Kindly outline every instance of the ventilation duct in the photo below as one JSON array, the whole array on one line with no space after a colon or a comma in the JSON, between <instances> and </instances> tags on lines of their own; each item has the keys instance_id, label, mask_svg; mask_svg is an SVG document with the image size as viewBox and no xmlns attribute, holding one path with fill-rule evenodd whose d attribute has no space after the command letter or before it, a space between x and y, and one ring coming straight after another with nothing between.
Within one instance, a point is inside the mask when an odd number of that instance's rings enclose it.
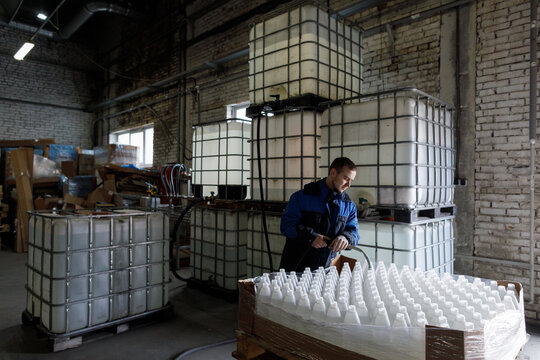
<instances>
[{"instance_id":1,"label":"ventilation duct","mask_svg":"<svg viewBox=\"0 0 540 360\"><path fill-rule=\"evenodd\" d=\"M115 4L98 1L85 4L81 9L65 27L59 31L59 34L62 39L68 39L89 19L95 14L99 12L107 12L116 14L136 19L144 19L144 15L132 9L126 8Z\"/></svg>"}]
</instances>

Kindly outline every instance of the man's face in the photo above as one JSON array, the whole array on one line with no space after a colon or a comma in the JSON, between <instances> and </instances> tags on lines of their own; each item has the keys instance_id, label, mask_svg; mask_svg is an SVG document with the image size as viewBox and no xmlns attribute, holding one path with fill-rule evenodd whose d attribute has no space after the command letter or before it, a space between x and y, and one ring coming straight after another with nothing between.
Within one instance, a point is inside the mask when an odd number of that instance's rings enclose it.
<instances>
[{"instance_id":1,"label":"man's face","mask_svg":"<svg viewBox=\"0 0 540 360\"><path fill-rule=\"evenodd\" d=\"M343 192L349 188L356 175L356 170L352 170L345 166L344 166L339 173L335 168L332 168L328 177L330 179L330 183L333 185L333 189L339 193Z\"/></svg>"}]
</instances>

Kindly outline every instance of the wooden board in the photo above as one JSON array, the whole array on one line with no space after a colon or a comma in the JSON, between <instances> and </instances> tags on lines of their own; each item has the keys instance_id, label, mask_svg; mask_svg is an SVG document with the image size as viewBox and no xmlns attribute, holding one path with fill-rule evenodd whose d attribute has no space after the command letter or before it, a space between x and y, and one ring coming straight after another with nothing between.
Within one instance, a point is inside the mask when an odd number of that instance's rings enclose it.
<instances>
[{"instance_id":1,"label":"wooden board","mask_svg":"<svg viewBox=\"0 0 540 360\"><path fill-rule=\"evenodd\" d=\"M31 174L29 169L28 158L33 158L33 149L28 149L22 148L20 149L11 151L9 154L13 167L15 178L18 200L18 212L17 239L15 248L16 252L27 251L28 233L28 216L27 211L34 211L32 192Z\"/></svg>"},{"instance_id":2,"label":"wooden board","mask_svg":"<svg viewBox=\"0 0 540 360\"><path fill-rule=\"evenodd\" d=\"M43 139L38 139L16 140L0 140L0 147L29 147L34 146L45 145L54 144L55 142L54 138L45 138Z\"/></svg>"}]
</instances>

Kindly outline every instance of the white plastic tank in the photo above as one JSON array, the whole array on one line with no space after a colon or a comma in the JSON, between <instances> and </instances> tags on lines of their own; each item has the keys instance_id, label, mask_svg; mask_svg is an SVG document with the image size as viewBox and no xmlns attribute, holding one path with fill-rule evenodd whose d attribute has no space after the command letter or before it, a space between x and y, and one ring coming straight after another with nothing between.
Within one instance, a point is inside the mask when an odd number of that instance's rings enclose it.
<instances>
[{"instance_id":1,"label":"white plastic tank","mask_svg":"<svg viewBox=\"0 0 540 360\"><path fill-rule=\"evenodd\" d=\"M225 209L217 209L201 207L195 207L191 213L191 220L192 228L191 239L190 262L194 278L200 280L214 280L217 286L229 290L237 290L237 281L246 277L247 272L246 268L247 256L246 242L247 216L245 210Z\"/></svg>"},{"instance_id":2,"label":"white plastic tank","mask_svg":"<svg viewBox=\"0 0 540 360\"><path fill-rule=\"evenodd\" d=\"M262 213L259 211L249 211L247 222L248 226L247 237L247 255L248 277L260 276L265 272L270 272L270 266L262 219ZM266 221L272 259L274 269L272 271L277 271L281 258L281 256L286 240L285 236L281 234L280 229L281 213L266 212Z\"/></svg>"},{"instance_id":3,"label":"white plastic tank","mask_svg":"<svg viewBox=\"0 0 540 360\"><path fill-rule=\"evenodd\" d=\"M121 210L88 214L36 212L31 215L29 221L29 239L26 310L34 317L40 318L43 326L52 333L66 333L161 308L168 302L168 256L169 224L167 215L160 212L145 212L133 210Z\"/></svg>"},{"instance_id":4,"label":"white plastic tank","mask_svg":"<svg viewBox=\"0 0 540 360\"><path fill-rule=\"evenodd\" d=\"M202 186L201 196L208 196L213 192L218 195L219 185L234 186L247 186L246 191L249 195L250 153L251 122L247 120L228 120L194 127L193 134L193 167L192 174L193 184Z\"/></svg>"},{"instance_id":5,"label":"white plastic tank","mask_svg":"<svg viewBox=\"0 0 540 360\"><path fill-rule=\"evenodd\" d=\"M258 118L253 119L251 171L252 185L252 199L260 199L260 194L258 160L260 156L265 200L280 201L288 201L291 194L298 190L302 189L304 185L318 179L320 175L320 130L321 114L311 108L303 108L296 111L280 111L271 116L261 116L260 143L261 155L257 151L257 128Z\"/></svg>"},{"instance_id":6,"label":"white plastic tank","mask_svg":"<svg viewBox=\"0 0 540 360\"><path fill-rule=\"evenodd\" d=\"M348 156L358 167L357 176L348 192L356 203L360 197L367 199L371 205L403 206L409 208L438 206L452 204L454 197L454 178L455 158L453 112L451 107L430 97L420 96L416 92L398 91L382 96L370 96L364 101L348 104L339 104L326 109L322 117L321 136L321 168L327 168L333 159L340 156Z\"/></svg>"},{"instance_id":7,"label":"white plastic tank","mask_svg":"<svg viewBox=\"0 0 540 360\"><path fill-rule=\"evenodd\" d=\"M280 95L281 100L307 94L313 94L329 99L340 99L360 95L362 66L361 61L362 55L361 34L359 29L343 22L324 9L311 5L302 5L285 13L261 22L252 27L250 31L249 54L249 90L251 104L262 104L273 99L270 95Z\"/></svg>"},{"instance_id":8,"label":"white plastic tank","mask_svg":"<svg viewBox=\"0 0 540 360\"><path fill-rule=\"evenodd\" d=\"M358 246L365 251L372 261L382 261L388 266L393 262L399 267L406 265L413 269L418 268L424 271L433 269L441 274L445 272L453 273L453 267L454 255L453 251L454 235L454 224L455 216L441 218L427 219L411 224L386 221L359 219L359 232L360 238Z\"/></svg>"}]
</instances>

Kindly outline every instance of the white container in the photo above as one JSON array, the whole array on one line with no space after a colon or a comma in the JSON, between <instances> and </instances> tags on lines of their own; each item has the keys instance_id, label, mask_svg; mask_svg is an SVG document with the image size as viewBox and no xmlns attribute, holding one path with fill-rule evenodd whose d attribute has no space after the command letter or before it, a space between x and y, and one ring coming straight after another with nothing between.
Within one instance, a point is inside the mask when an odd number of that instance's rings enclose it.
<instances>
[{"instance_id":1,"label":"white container","mask_svg":"<svg viewBox=\"0 0 540 360\"><path fill-rule=\"evenodd\" d=\"M27 310L29 314L40 319L43 326L51 333L67 333L125 317L161 308L168 302L168 256L169 224L167 215L159 212L144 212L132 210L122 210L98 215L57 214L50 212L38 212L31 214L29 222L29 242L27 284Z\"/></svg>"},{"instance_id":2,"label":"white container","mask_svg":"<svg viewBox=\"0 0 540 360\"><path fill-rule=\"evenodd\" d=\"M416 96L416 93L395 91L395 97L381 97L361 102L334 106L324 111L322 118L321 139L321 160L322 168L327 168L333 159L340 156L348 156L358 167L357 176L348 192L356 203L360 197L367 199L371 205L405 206L410 208L436 206L452 204L454 195L454 174L455 162L453 113L450 107L431 98Z\"/></svg>"},{"instance_id":3,"label":"white container","mask_svg":"<svg viewBox=\"0 0 540 360\"><path fill-rule=\"evenodd\" d=\"M320 175L319 165L320 161L320 124L321 114L311 109L306 108L298 111L277 113L271 117L261 117L260 142L261 155L259 156L257 149L257 125L259 120L255 117L253 124L251 159L252 179L252 199L260 199L259 172L257 158L261 158L262 177L265 200L280 201L288 201L291 194L301 189L306 184L319 179Z\"/></svg>"},{"instance_id":4,"label":"white container","mask_svg":"<svg viewBox=\"0 0 540 360\"><path fill-rule=\"evenodd\" d=\"M360 94L362 65L361 60L361 35L358 29L345 24L325 10L312 5L304 5L257 24L250 29L249 58L249 90L251 104L260 104L273 100L271 95L280 95L281 100L307 94L313 94L329 99L346 98Z\"/></svg>"},{"instance_id":5,"label":"white container","mask_svg":"<svg viewBox=\"0 0 540 360\"><path fill-rule=\"evenodd\" d=\"M248 211L247 253L248 277L253 277L261 275L265 272L270 272L270 266L262 219L262 215L260 211ZM266 212L266 222L274 271L277 271L286 240L285 236L281 234L280 229L281 214Z\"/></svg>"},{"instance_id":6,"label":"white container","mask_svg":"<svg viewBox=\"0 0 540 360\"><path fill-rule=\"evenodd\" d=\"M382 261L388 266L393 262L399 267L406 265L413 269L420 268L423 272L433 269L441 274L445 272L453 273L453 267L454 217L447 217L443 218L430 219L411 224L383 221L359 219L359 232L360 238L358 246L365 251L372 261Z\"/></svg>"},{"instance_id":7,"label":"white container","mask_svg":"<svg viewBox=\"0 0 540 360\"><path fill-rule=\"evenodd\" d=\"M190 263L194 278L205 281L212 280L220 287L230 290L237 290L237 281L246 277L247 271L246 266L247 256L246 241L247 215L244 210L214 209L200 207L192 209L191 220L192 227L191 240Z\"/></svg>"},{"instance_id":8,"label":"white container","mask_svg":"<svg viewBox=\"0 0 540 360\"><path fill-rule=\"evenodd\" d=\"M194 127L193 134L193 164L192 177L194 185L202 185L202 196L209 196L212 191L218 195L218 185L237 185L249 187L250 161L249 163L250 151L251 123L247 121L228 120Z\"/></svg>"}]
</instances>

